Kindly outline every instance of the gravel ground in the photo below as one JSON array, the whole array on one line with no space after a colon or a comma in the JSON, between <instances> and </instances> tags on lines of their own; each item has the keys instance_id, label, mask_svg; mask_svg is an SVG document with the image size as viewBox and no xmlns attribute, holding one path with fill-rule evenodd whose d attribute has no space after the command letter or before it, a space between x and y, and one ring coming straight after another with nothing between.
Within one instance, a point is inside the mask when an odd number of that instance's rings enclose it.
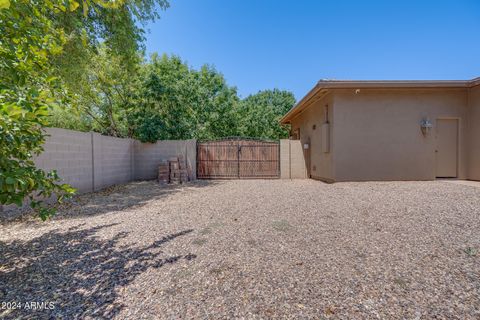
<instances>
[{"instance_id":1,"label":"gravel ground","mask_svg":"<svg viewBox=\"0 0 480 320\"><path fill-rule=\"evenodd\" d=\"M61 208L59 217L44 223L30 219L0 225L0 303L0 318L108 318L131 319L174 318L270 318L469 319L480 318L480 209L480 188L441 182L380 182L327 184L310 180L244 180L236 181L199 182L179 187L161 187L152 182L133 183L93 194L76 197L72 203ZM54 303L35 311L25 309L31 301ZM15 310L6 310L5 302L20 303Z\"/></svg>"}]
</instances>

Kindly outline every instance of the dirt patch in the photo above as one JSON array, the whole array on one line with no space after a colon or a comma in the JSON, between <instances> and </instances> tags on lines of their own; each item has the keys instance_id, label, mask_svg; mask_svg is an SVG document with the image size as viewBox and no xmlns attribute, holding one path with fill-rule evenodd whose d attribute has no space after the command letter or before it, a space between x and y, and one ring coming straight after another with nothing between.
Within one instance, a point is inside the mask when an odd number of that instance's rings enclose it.
<instances>
[{"instance_id":1,"label":"dirt patch","mask_svg":"<svg viewBox=\"0 0 480 320\"><path fill-rule=\"evenodd\" d=\"M45 223L30 219L0 225L0 302L20 301L54 302L54 309L30 311L24 309L0 310L0 318L110 318L127 319L150 318L299 318L480 319L480 232L480 188L441 182L382 182L326 184L309 180L239 180L241 181L202 182L172 187L162 187L152 182L135 183L80 197L62 208L59 216Z\"/></svg>"}]
</instances>

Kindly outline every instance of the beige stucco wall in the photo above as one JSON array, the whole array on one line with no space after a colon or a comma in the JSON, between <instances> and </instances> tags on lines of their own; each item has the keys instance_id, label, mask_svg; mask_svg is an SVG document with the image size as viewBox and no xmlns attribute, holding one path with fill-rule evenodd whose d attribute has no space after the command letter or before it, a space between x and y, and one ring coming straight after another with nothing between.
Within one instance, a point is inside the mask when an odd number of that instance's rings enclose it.
<instances>
[{"instance_id":1,"label":"beige stucco wall","mask_svg":"<svg viewBox=\"0 0 480 320\"><path fill-rule=\"evenodd\" d=\"M469 125L469 143L468 166L468 178L474 180L480 180L480 85L477 85L469 90L468 97L468 105L469 111L468 115Z\"/></svg>"},{"instance_id":2,"label":"beige stucco wall","mask_svg":"<svg viewBox=\"0 0 480 320\"><path fill-rule=\"evenodd\" d=\"M458 178L467 179L467 89L392 89L386 90L362 89L357 95L353 89L337 89L334 93L334 121L333 142L335 161L334 177L336 181L395 180L432 180L436 178L435 168L436 144L435 132L436 118L459 118L459 126ZM421 134L420 125L421 119L429 119L434 127L426 137Z\"/></svg>"},{"instance_id":3,"label":"beige stucco wall","mask_svg":"<svg viewBox=\"0 0 480 320\"><path fill-rule=\"evenodd\" d=\"M304 152L308 175L313 178L330 181L334 179L333 156L333 148L334 142L332 138L333 127L335 126L334 113L333 96L330 94L315 102L300 114L291 120L292 133L298 128L300 128L300 140L302 144L309 143L309 149ZM326 153L322 151L322 125L324 122L324 109L327 104L329 109L330 137L330 152ZM314 125L317 128L313 129Z\"/></svg>"}]
</instances>

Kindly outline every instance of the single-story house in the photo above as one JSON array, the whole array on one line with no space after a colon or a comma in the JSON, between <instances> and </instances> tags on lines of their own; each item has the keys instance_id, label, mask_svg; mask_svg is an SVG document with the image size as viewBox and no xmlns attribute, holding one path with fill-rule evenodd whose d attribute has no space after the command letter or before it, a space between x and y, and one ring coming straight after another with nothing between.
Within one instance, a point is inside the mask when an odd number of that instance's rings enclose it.
<instances>
[{"instance_id":1,"label":"single-story house","mask_svg":"<svg viewBox=\"0 0 480 320\"><path fill-rule=\"evenodd\" d=\"M308 177L331 182L340 181L395 180L433 180L437 178L451 178L480 180L480 78L467 81L354 81L322 80L281 119L281 123L291 125L291 139L300 139L303 146Z\"/></svg>"}]
</instances>

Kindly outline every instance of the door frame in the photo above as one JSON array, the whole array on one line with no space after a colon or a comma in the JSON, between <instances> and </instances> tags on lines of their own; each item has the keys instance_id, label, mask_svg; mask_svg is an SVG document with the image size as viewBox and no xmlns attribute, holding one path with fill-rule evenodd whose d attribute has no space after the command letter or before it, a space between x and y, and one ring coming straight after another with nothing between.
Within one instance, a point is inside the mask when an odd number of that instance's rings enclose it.
<instances>
[{"instance_id":1,"label":"door frame","mask_svg":"<svg viewBox=\"0 0 480 320\"><path fill-rule=\"evenodd\" d=\"M456 177L449 178L439 177L438 178L436 170L437 162L438 152L435 152L435 179L457 179L459 178L460 166L460 150L461 132L460 127L461 129L461 118L459 117L445 116L438 116L440 117L436 117L435 130L435 150L438 150L438 120L455 120L457 121L457 125L456 158Z\"/></svg>"}]
</instances>

